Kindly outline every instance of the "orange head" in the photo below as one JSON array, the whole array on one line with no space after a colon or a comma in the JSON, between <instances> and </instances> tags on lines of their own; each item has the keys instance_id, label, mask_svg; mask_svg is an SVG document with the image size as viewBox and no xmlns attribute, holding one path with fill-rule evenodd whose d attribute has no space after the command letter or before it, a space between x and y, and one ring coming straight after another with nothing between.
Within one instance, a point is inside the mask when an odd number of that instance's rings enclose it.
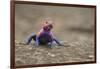
<instances>
[{"instance_id":1,"label":"orange head","mask_svg":"<svg viewBox=\"0 0 100 69\"><path fill-rule=\"evenodd\" d=\"M53 27L52 22L48 21L46 21L43 26L43 29L46 31L50 31Z\"/></svg>"}]
</instances>

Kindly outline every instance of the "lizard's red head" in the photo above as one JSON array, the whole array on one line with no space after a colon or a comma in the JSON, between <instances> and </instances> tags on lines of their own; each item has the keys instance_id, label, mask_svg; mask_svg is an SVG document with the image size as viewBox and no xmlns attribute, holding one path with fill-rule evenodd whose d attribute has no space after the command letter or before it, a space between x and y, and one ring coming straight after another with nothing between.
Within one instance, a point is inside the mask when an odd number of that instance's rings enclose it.
<instances>
[{"instance_id":1,"label":"lizard's red head","mask_svg":"<svg viewBox=\"0 0 100 69\"><path fill-rule=\"evenodd\" d=\"M46 21L43 27L44 30L46 31L50 31L53 27L52 23L47 21Z\"/></svg>"}]
</instances>

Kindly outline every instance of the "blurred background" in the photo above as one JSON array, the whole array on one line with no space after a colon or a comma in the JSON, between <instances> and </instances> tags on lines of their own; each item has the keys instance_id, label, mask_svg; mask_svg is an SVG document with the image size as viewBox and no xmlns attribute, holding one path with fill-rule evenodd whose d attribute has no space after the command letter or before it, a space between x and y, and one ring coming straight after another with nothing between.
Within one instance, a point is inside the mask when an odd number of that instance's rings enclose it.
<instances>
[{"instance_id":1,"label":"blurred background","mask_svg":"<svg viewBox=\"0 0 100 69\"><path fill-rule=\"evenodd\" d=\"M54 22L54 27L52 31L54 32L55 36L61 40L69 40L73 37L74 38L75 36L75 38L80 36L81 37L83 36L81 35L86 35L86 36L90 35L89 36L94 34L94 14L95 16L94 12L94 8L90 8L74 7L70 7L64 6L66 7L62 6L64 7L58 6L53 6L37 5L21 4L16 4L15 7L15 39L19 41L22 41L26 39L32 32L36 33L41 29L44 22L49 19L50 20Z\"/></svg>"}]
</instances>

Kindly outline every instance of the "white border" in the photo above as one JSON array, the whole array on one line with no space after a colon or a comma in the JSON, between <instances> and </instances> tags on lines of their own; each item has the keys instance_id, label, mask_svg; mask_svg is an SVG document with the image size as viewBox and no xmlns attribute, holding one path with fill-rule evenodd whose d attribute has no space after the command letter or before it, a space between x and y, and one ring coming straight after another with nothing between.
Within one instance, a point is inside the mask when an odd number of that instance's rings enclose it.
<instances>
[{"instance_id":1,"label":"white border","mask_svg":"<svg viewBox=\"0 0 100 69\"><path fill-rule=\"evenodd\" d=\"M9 69L10 67L9 68L10 64L10 0L0 0L0 69ZM100 26L99 28L100 24L100 0L29 0L27 1L32 1L47 2L62 3L72 4L76 4L91 5L97 5L97 24L98 22L97 27L97 37L98 35L97 40L97 64L91 64L77 65L71 65L65 66L67 65L62 66L58 66L46 67L30 68L31 69L96 69L100 68L100 53L99 55L100 51L100 44L99 40L100 36L99 37L100 33L100 30L99 32ZM28 67L27 69L29 69Z\"/></svg>"}]
</instances>

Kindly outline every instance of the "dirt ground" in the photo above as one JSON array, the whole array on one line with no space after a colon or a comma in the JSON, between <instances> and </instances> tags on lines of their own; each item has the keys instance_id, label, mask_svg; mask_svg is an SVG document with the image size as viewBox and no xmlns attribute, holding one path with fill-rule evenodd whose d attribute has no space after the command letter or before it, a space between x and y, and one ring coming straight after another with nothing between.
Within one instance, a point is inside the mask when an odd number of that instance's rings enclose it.
<instances>
[{"instance_id":1,"label":"dirt ground","mask_svg":"<svg viewBox=\"0 0 100 69\"><path fill-rule=\"evenodd\" d=\"M60 63L78 62L90 61L94 61L94 8L87 8L67 7L49 6L43 6L31 5L21 4L23 5L17 4L15 7L15 62L16 66L25 65L43 64ZM50 17L48 18L54 22L54 27L52 31L53 31L55 36L59 39L64 46L52 45L52 48L50 48L47 46L40 46L36 47L34 44L34 40L30 45L24 45L25 42L28 36L33 32L37 33L41 28L42 23L44 22L45 18L47 18Z\"/></svg>"}]
</instances>

